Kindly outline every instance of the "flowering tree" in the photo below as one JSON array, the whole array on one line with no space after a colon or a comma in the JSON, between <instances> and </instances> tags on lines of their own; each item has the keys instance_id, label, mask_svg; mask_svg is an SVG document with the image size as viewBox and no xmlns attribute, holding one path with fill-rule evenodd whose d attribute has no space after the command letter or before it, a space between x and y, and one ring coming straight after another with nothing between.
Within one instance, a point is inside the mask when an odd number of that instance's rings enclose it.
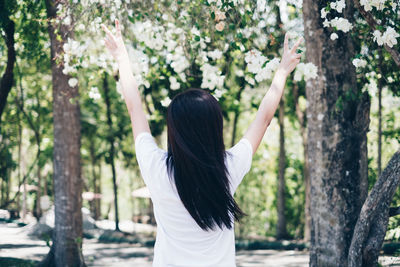
<instances>
[{"instance_id":1,"label":"flowering tree","mask_svg":"<svg viewBox=\"0 0 400 267\"><path fill-rule=\"evenodd\" d=\"M397 165L397 152L368 196L368 176L367 133L370 121L370 100L371 86L363 86L372 75L364 75L367 71L382 70L384 64L390 65L396 62L396 58L392 56L392 50L397 44L398 6L391 1L365 1L358 3L342 1L304 1L304 20L308 59L319 67L318 78L307 83L308 116L308 149L310 161L311 195L312 233L310 254L310 266L329 266L333 265L350 266L376 266L389 218L389 206L399 182ZM364 17L366 10L371 11L380 19L381 28L371 29ZM398 74L398 68L384 73L390 86L389 77ZM384 45L388 52L374 50L376 44L380 46ZM393 60L383 63L383 57L390 59L389 55Z\"/></svg>"},{"instance_id":2,"label":"flowering tree","mask_svg":"<svg viewBox=\"0 0 400 267\"><path fill-rule=\"evenodd\" d=\"M225 112L225 116L232 125L231 146L235 143L237 132L237 124L241 111L257 106L266 87L279 63L280 45L282 41L282 30L289 31L300 34L302 30L301 23L293 21L284 26L277 22L276 14L267 1L250 2L244 1L163 1L155 5L150 2L126 2L118 1L109 3L98 1L86 2L82 1L69 8L80 14L80 19L72 25L76 32L75 40L70 39L65 46L65 72L76 76L69 81L75 84L79 81L78 69L100 69L114 75L115 67L108 68L104 65L113 66L108 54L104 53L97 26L118 17L124 26L124 34L130 42L128 46L133 71L142 91L153 134L157 136L161 134L165 126L164 114L169 103L176 94L190 87L199 87L210 91L220 102ZM295 73L294 79L296 82L316 77L317 71L315 65L301 63ZM96 91L97 86L93 86L88 96L97 102L100 95ZM64 23L71 24L68 14L64 14ZM84 27L82 21L93 21ZM292 14L299 11L292 9ZM272 6L276 3L271 1Z\"/></svg>"},{"instance_id":3,"label":"flowering tree","mask_svg":"<svg viewBox=\"0 0 400 267\"><path fill-rule=\"evenodd\" d=\"M68 32L55 59L61 71L65 87L82 90L80 96L71 98L71 104L80 104L82 128L82 163L85 178L93 176L93 189L98 194L102 162L112 165L114 158L117 169L121 159L129 169L136 169L129 120L117 91L119 87L116 66L104 49L103 34L100 30L101 23L110 24L118 17L122 23L134 74L139 83L153 133L160 142L165 128L164 114L169 103L176 94L191 87L198 87L211 92L220 101L226 121L226 139L232 146L240 134L241 124L260 102L260 97L264 94L279 60L283 32L301 35L313 14L320 25L316 34L307 38L307 54L315 55L335 53L331 60L342 59L328 64L308 58L309 62L300 63L289 81L278 117L279 128L286 128L286 149L278 168L270 157L273 149L265 149L254 156L253 169L237 193L237 199L250 209L249 215L237 229L240 234L254 233L274 235L276 220L276 209L288 209L287 223L296 225L289 228L290 233L299 232L298 225L302 223L303 187L300 177L302 168L307 178L307 148L302 158L293 158L290 152L291 142L301 129L303 145L318 146L318 139L307 143L307 126L310 133L322 133L320 124L337 136L339 128L330 127L334 121L332 114L352 115L359 111L358 116L369 110L368 95L381 95L382 89L399 95L400 74L396 57L398 53L399 7L394 0L355 1L353 6L351 1L319 1L318 8L302 17L302 1L242 0L167 0L159 1L119 0L115 1L95 0L72 0L68 1L55 1L56 18L47 21L43 3L35 1L17 1L21 8L9 17L16 22L16 44L17 64L18 90L10 91L11 98L3 116L7 134L2 136L7 142L2 142L4 154L17 144L16 138L19 125L13 124L20 116L24 118L22 126L29 126L34 134L34 141L42 162L51 162L52 146L49 122L52 118L51 103L49 68L48 22L53 23ZM264 177L280 173L281 167L286 173L287 183L279 186L288 188L286 195L294 196L279 208L275 201L275 180ZM340 128L359 126L362 141L366 147L366 132L369 116L343 121ZM351 155L347 167L357 169L351 162L359 151L358 143L347 136L356 136L356 131L347 131L340 144L355 145L343 155ZM321 105L322 101L311 96L325 81L330 86L317 91L329 99L329 105ZM317 43L317 33L325 33L321 47L311 47ZM329 106L332 110L312 112L314 105L324 108ZM6 62L5 46L1 42L0 57ZM364 241L364 235L352 246L360 256L358 242ZM359 169L366 170L367 163L365 156ZM314 156L310 162L315 165L321 157ZM342 177L345 185L348 169L344 169ZM292 130L283 123L285 119L293 124ZM329 175L336 172L323 165ZM399 132L393 131L390 137L396 138ZM30 47L33 54L24 54ZM13 112L25 108L28 112ZM92 187L88 179L85 188ZM26 180L35 183L36 178ZM308 91L306 101L305 94L306 86ZM21 28L22 23L30 24ZM115 180L114 189L119 184ZM363 194L367 191L365 183ZM37 173L40 178L40 166ZM113 201L117 200L116 192Z\"/></svg>"}]
</instances>

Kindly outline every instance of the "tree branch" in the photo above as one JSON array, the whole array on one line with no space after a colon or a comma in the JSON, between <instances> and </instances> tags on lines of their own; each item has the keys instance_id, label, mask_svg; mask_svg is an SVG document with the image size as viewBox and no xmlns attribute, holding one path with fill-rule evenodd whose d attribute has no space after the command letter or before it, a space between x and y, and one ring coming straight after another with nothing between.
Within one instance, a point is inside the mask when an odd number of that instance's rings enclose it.
<instances>
[{"instance_id":1,"label":"tree branch","mask_svg":"<svg viewBox=\"0 0 400 267\"><path fill-rule=\"evenodd\" d=\"M0 22L0 27L4 30L5 36L5 40L8 51L7 52L7 62L6 69L0 81L0 124L1 122L1 116L4 110L7 100L8 95L13 85L14 79L14 74L13 72L14 68L14 64L16 60L15 41L14 37L15 29L15 24L8 16L4 16ZM5 5L5 1L0 1L0 9L2 10L6 9Z\"/></svg>"},{"instance_id":2,"label":"tree branch","mask_svg":"<svg viewBox=\"0 0 400 267\"><path fill-rule=\"evenodd\" d=\"M359 0L356 0L354 1L355 5L370 27L374 32L380 24L376 21L371 13L366 11L360 4ZM392 47L389 47L389 46L385 44L384 46L386 51L390 54L398 67L400 68L400 55L399 51L398 51Z\"/></svg>"},{"instance_id":3,"label":"tree branch","mask_svg":"<svg viewBox=\"0 0 400 267\"><path fill-rule=\"evenodd\" d=\"M388 220L389 206L396 190L400 184L400 149L393 156L375 184L363 205L357 222L353 234L348 256L348 267L371 266L371 261L375 261L374 257L368 256L368 262L363 262L363 256L366 245L370 247L365 250L371 251L375 256L377 250L379 250L383 242L382 231L386 231ZM375 242L371 242L374 238ZM373 251L369 248L374 248Z\"/></svg>"},{"instance_id":4,"label":"tree branch","mask_svg":"<svg viewBox=\"0 0 400 267\"><path fill-rule=\"evenodd\" d=\"M400 215L400 206L398 207L390 207L389 210L389 217L391 217L395 216Z\"/></svg>"}]
</instances>

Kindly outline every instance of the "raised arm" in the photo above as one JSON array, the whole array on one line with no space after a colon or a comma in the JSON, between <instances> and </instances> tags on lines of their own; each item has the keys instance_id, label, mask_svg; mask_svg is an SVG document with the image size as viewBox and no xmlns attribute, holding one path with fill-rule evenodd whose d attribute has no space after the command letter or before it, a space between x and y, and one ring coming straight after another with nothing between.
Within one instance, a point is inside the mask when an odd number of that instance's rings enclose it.
<instances>
[{"instance_id":1,"label":"raised arm","mask_svg":"<svg viewBox=\"0 0 400 267\"><path fill-rule=\"evenodd\" d=\"M254 154L258 147L265 133L265 132L271 121L282 97L287 77L294 69L300 61L301 54L297 54L296 51L302 40L303 39L299 39L291 50L289 49L288 42L288 34L286 34L284 44L284 52L279 66L276 72L271 85L264 97L257 111L256 117L248 129L244 136L249 140L252 146Z\"/></svg>"},{"instance_id":2,"label":"raised arm","mask_svg":"<svg viewBox=\"0 0 400 267\"><path fill-rule=\"evenodd\" d=\"M136 80L133 76L128 55L121 33L118 20L115 20L116 34L111 33L103 24L102 27L106 33L105 44L108 50L117 62L119 67L120 82L122 87L122 93L130 116L134 138L136 138L142 132L150 132L150 130L142 105L141 99Z\"/></svg>"}]
</instances>

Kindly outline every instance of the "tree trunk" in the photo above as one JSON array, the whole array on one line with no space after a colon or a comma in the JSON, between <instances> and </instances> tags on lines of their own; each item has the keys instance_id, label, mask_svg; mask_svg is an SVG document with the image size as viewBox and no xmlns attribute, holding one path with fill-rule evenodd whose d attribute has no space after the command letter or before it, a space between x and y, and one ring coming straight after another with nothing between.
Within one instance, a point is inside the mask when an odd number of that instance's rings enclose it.
<instances>
[{"instance_id":1,"label":"tree trunk","mask_svg":"<svg viewBox=\"0 0 400 267\"><path fill-rule=\"evenodd\" d=\"M301 128L302 140L303 146L304 152L303 150L304 162L303 171L305 190L305 215L304 236L304 241L309 242L311 238L311 221L310 200L310 184L309 165L308 152L307 133L306 128Z\"/></svg>"},{"instance_id":2,"label":"tree trunk","mask_svg":"<svg viewBox=\"0 0 400 267\"><path fill-rule=\"evenodd\" d=\"M21 121L22 123L21 115L21 111L19 110L17 111L18 117L18 171L17 175L18 179L18 184L19 186L18 191L20 191L20 187L22 175L21 168L21 158L22 152L21 154L22 144L22 128ZM17 200L17 207L18 211L21 211L22 207L21 206L21 199L20 195L18 195ZM22 216L21 217L23 222L25 219L25 215L23 210L22 212Z\"/></svg>"},{"instance_id":3,"label":"tree trunk","mask_svg":"<svg viewBox=\"0 0 400 267\"><path fill-rule=\"evenodd\" d=\"M383 56L382 49L379 49L379 63L378 61L379 71L381 75L381 76L378 81L378 165L378 176L380 176L382 171L382 94L384 74L382 70L383 60Z\"/></svg>"},{"instance_id":4,"label":"tree trunk","mask_svg":"<svg viewBox=\"0 0 400 267\"><path fill-rule=\"evenodd\" d=\"M118 202L118 198L116 176L115 163L114 159L115 153L114 138L114 134L112 126L111 109L111 102L109 92L109 88L107 78L107 74L105 73L103 80L104 98L106 105L107 122L109 129L108 142L109 140L110 145L109 158L109 162L111 166L112 172L114 199L115 223L115 230L120 232L119 225Z\"/></svg>"},{"instance_id":5,"label":"tree trunk","mask_svg":"<svg viewBox=\"0 0 400 267\"><path fill-rule=\"evenodd\" d=\"M40 164L38 161L37 170L37 184L36 199L36 203L35 208L36 206L35 215L36 219L39 221L40 218L42 213L40 202L41 194L41 185L42 181Z\"/></svg>"},{"instance_id":6,"label":"tree trunk","mask_svg":"<svg viewBox=\"0 0 400 267\"><path fill-rule=\"evenodd\" d=\"M350 35L339 33L339 40L334 41L330 39L331 29L324 28L320 16L320 10L326 7L330 1L322 1L304 0L303 5L303 13L307 54L307 60L315 64L318 68L318 78L307 81L306 90L308 105L307 109L308 141L308 153L309 161L311 207L311 231L310 266L347 266L347 257L354 228L368 189L367 170L367 132L369 124L369 115L370 101L367 93L363 94L357 86L355 69L351 62L354 55L354 44ZM353 7L352 1L346 0L346 8L343 13L344 17L352 21Z\"/></svg>"},{"instance_id":7,"label":"tree trunk","mask_svg":"<svg viewBox=\"0 0 400 267\"><path fill-rule=\"evenodd\" d=\"M82 253L82 215L81 211L82 203L82 190L81 167L80 153L81 135L79 100L78 86L70 87L68 81L71 77L68 75L63 74L63 45L67 39L72 37L72 33L68 27L62 23L62 18L57 18L57 6L62 5L64 9L68 9L69 1L65 0L58 1L52 0L46 0L47 15L49 19L48 29L51 43L51 59L53 94L54 148L53 153L54 174L53 178L54 182L55 208L55 226L53 232L53 243L49 253L40 266L85 266L84 259Z\"/></svg>"},{"instance_id":8,"label":"tree trunk","mask_svg":"<svg viewBox=\"0 0 400 267\"><path fill-rule=\"evenodd\" d=\"M304 216L305 220L304 225L304 241L310 241L311 217L310 210L310 187L309 170L308 172L309 167L309 163L307 150L307 130L306 125L305 112L301 110L299 103L299 94L298 85L294 83L293 88L293 96L295 100L295 109L296 115L299 121L303 147L303 157L304 159L303 172L305 191L305 211Z\"/></svg>"},{"instance_id":9,"label":"tree trunk","mask_svg":"<svg viewBox=\"0 0 400 267\"><path fill-rule=\"evenodd\" d=\"M92 206L91 204L93 217L96 221L97 220L99 219L101 215L100 204L100 198L97 198L98 194L100 194L100 187L99 182L100 184L100 179L99 175L101 172L96 173L96 169L97 163L95 151L95 145L93 140L90 140L90 153L91 159L92 177L92 181L93 191L96 197L92 200Z\"/></svg>"},{"instance_id":10,"label":"tree trunk","mask_svg":"<svg viewBox=\"0 0 400 267\"><path fill-rule=\"evenodd\" d=\"M278 119L280 128L279 149L278 179L277 206L278 219L277 224L277 233L276 235L277 239L285 239L288 237L286 225L285 206L285 177L286 159L285 147L284 124L284 99L282 98L280 102L279 109L279 117Z\"/></svg>"},{"instance_id":11,"label":"tree trunk","mask_svg":"<svg viewBox=\"0 0 400 267\"><path fill-rule=\"evenodd\" d=\"M0 1L0 8L6 15L1 18L1 23L0 25L4 32L5 36L5 40L8 51L7 52L7 62L5 71L0 81L0 126L1 124L1 116L3 112L7 102L7 98L9 93L10 92L14 82L14 67L16 59L16 54L14 45L15 43L14 35L15 31L15 24L10 18L8 12L8 8L4 5L6 5L6 1Z\"/></svg>"}]
</instances>

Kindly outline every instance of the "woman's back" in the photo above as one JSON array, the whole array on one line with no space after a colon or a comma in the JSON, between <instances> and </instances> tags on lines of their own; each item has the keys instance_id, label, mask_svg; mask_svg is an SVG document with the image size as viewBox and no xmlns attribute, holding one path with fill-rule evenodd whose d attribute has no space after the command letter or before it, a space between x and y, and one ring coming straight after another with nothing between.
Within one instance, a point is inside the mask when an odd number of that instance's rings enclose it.
<instances>
[{"instance_id":1,"label":"woman's back","mask_svg":"<svg viewBox=\"0 0 400 267\"><path fill-rule=\"evenodd\" d=\"M157 224L157 236L155 248L153 266L235 266L235 252L234 231L233 227L229 229L225 227L216 227L212 230L204 231L197 223L189 213L183 204L180 198L174 183L169 177L166 164L167 152L158 148L152 136L148 133L142 133L135 139L136 154L140 169L145 182L149 189L154 206L154 212ZM242 139L233 147L227 151L226 161L229 177L231 193L233 194L239 184L250 168L252 156L252 149L251 145L247 139Z\"/></svg>"}]
</instances>

